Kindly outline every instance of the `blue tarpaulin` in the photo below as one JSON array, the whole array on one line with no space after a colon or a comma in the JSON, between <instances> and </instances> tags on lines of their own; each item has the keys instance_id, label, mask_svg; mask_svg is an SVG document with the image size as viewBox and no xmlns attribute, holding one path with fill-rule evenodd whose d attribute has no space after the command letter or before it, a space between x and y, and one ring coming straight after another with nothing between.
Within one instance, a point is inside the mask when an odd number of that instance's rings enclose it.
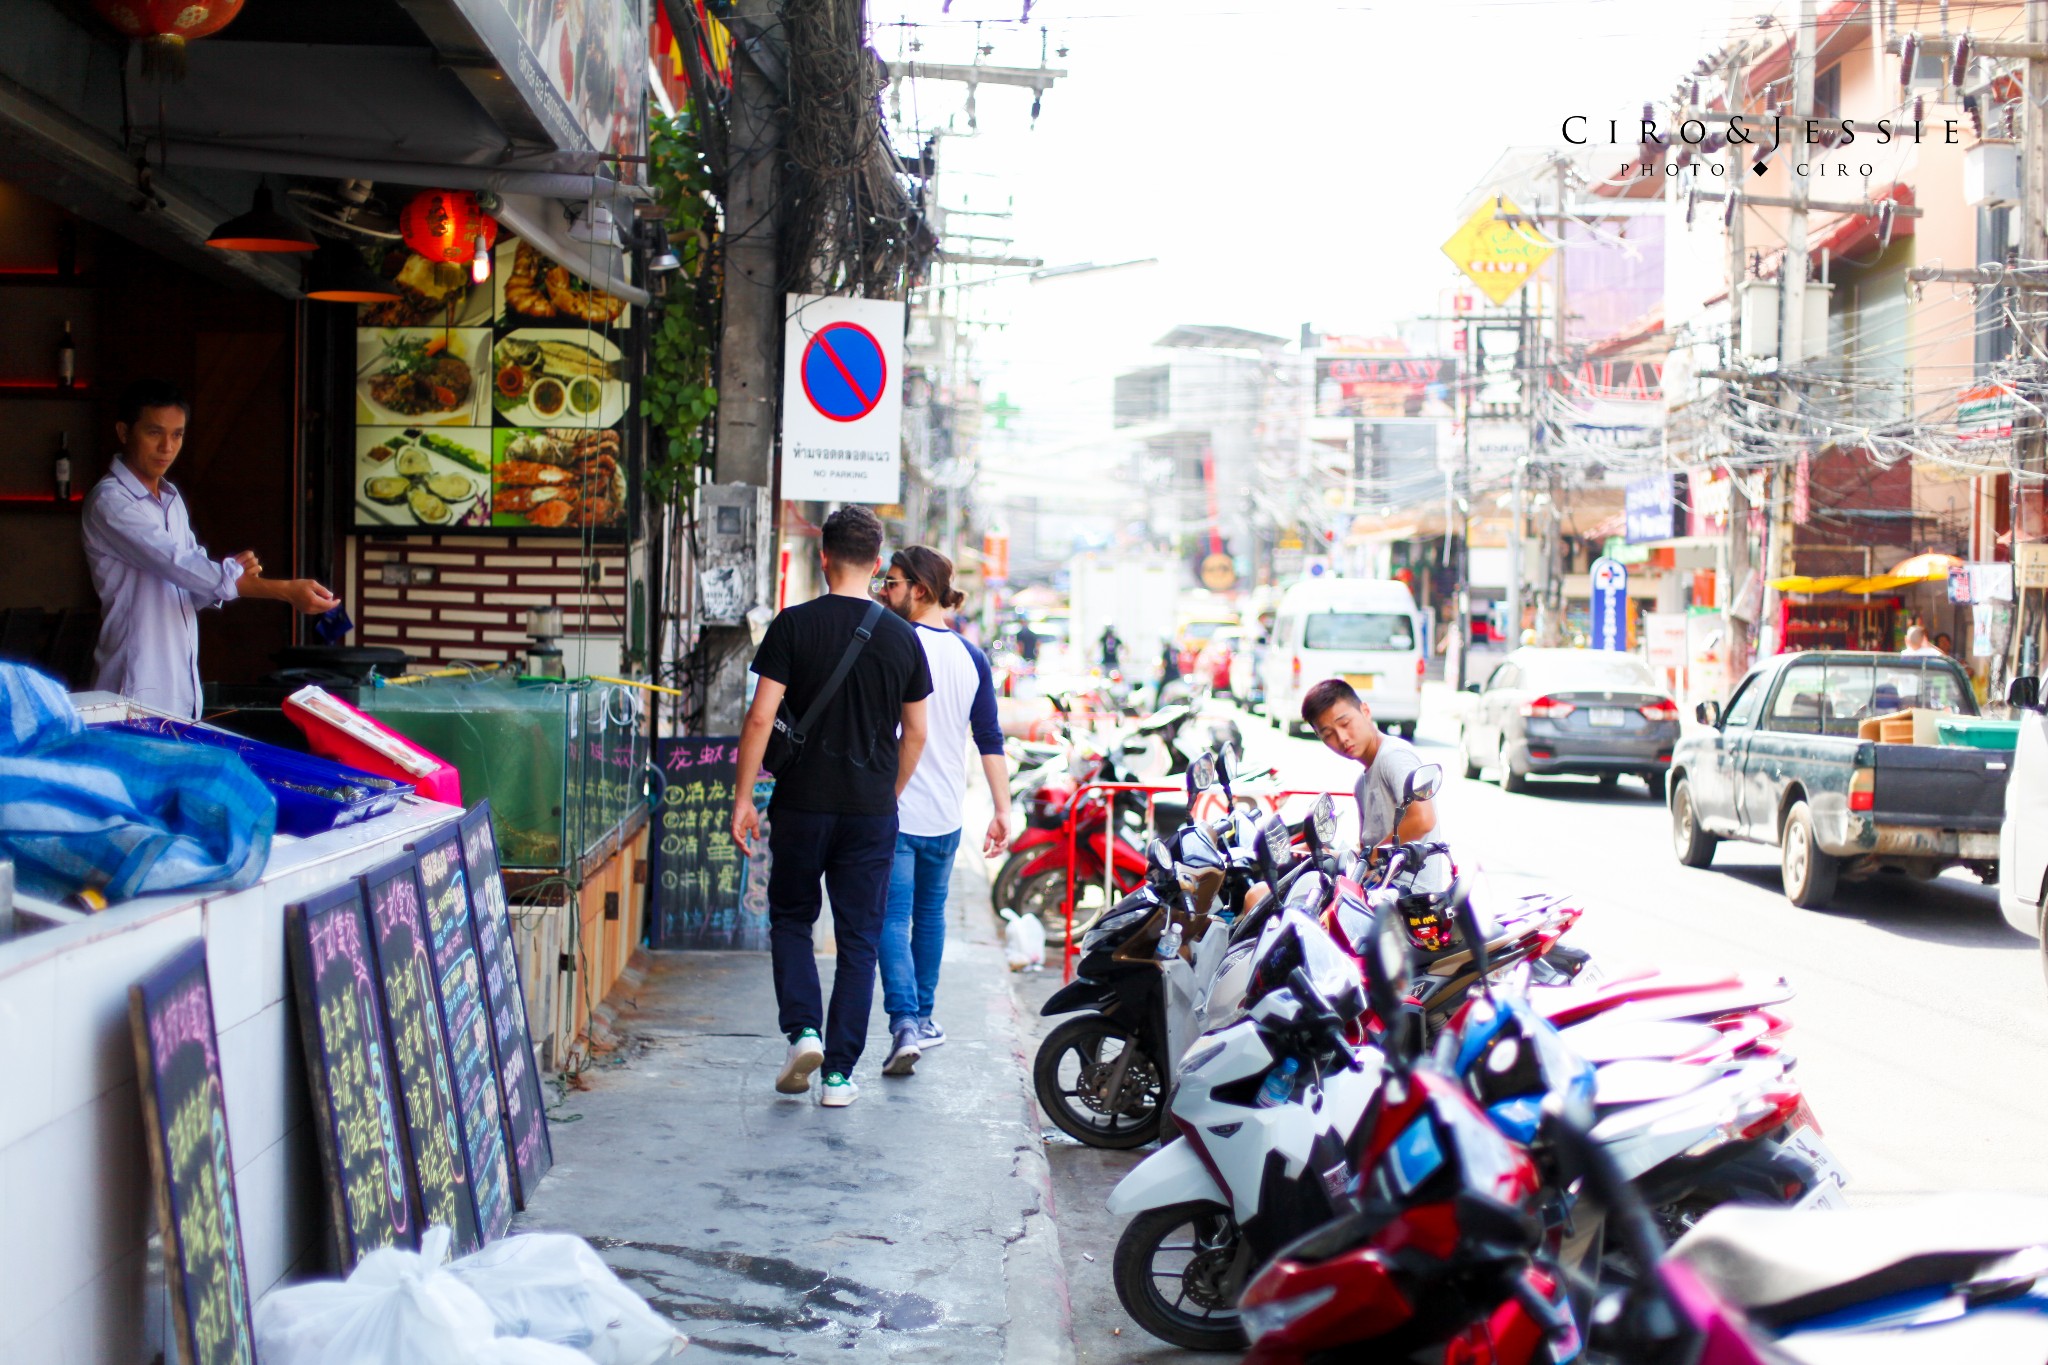
<instances>
[{"instance_id":1,"label":"blue tarpaulin","mask_svg":"<svg viewBox=\"0 0 2048 1365\"><path fill-rule=\"evenodd\" d=\"M0 661L0 852L14 859L17 883L30 895L59 902L90 888L111 903L147 894L239 889L256 881L268 860L277 815L274 798L238 756L222 749L84 727L61 683L24 665Z\"/></svg>"}]
</instances>

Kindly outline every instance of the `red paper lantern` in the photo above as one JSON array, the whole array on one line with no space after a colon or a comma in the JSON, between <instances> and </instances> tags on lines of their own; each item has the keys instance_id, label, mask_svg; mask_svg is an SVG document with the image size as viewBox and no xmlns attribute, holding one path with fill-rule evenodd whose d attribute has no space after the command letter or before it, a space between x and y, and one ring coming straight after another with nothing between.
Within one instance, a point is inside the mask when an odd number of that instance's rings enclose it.
<instances>
[{"instance_id":1,"label":"red paper lantern","mask_svg":"<svg viewBox=\"0 0 2048 1365\"><path fill-rule=\"evenodd\" d=\"M181 79L185 70L185 42L215 34L238 16L245 0L93 0L93 8L111 25L129 39L142 44L144 74L162 73Z\"/></svg>"},{"instance_id":2,"label":"red paper lantern","mask_svg":"<svg viewBox=\"0 0 2048 1365\"><path fill-rule=\"evenodd\" d=\"M426 190L414 197L401 212L399 225L402 239L409 248L431 263L468 266L477 256L479 238L486 254L495 246L499 227L494 218L483 212L475 194L466 191Z\"/></svg>"}]
</instances>

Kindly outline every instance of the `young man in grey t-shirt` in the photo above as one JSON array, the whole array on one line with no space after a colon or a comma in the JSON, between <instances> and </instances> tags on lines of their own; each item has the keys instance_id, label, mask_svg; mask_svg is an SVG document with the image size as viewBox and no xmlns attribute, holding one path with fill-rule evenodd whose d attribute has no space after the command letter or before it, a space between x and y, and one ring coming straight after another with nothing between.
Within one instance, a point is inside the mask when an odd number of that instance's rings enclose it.
<instances>
[{"instance_id":1,"label":"young man in grey t-shirt","mask_svg":"<svg viewBox=\"0 0 2048 1365\"><path fill-rule=\"evenodd\" d=\"M1361 826L1361 847L1367 849L1388 842L1405 843L1421 839L1434 832L1438 824L1433 802L1425 799L1411 804L1395 826L1407 777L1426 763L1413 745L1378 730L1368 707L1346 681L1334 678L1316 683L1304 696L1300 715L1330 750L1365 766L1355 786Z\"/></svg>"}]
</instances>

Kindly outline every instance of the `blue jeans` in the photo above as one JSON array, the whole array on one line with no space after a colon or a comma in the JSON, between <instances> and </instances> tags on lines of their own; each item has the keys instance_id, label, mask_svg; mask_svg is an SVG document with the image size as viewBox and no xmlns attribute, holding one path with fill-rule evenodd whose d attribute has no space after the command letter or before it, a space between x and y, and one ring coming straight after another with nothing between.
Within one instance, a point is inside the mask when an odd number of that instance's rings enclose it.
<instances>
[{"instance_id":1,"label":"blue jeans","mask_svg":"<svg viewBox=\"0 0 2048 1365\"><path fill-rule=\"evenodd\" d=\"M944 944L946 903L952 868L962 831L937 836L897 835L880 944L880 962L885 1011L893 1028L906 1019L931 1018Z\"/></svg>"},{"instance_id":2,"label":"blue jeans","mask_svg":"<svg viewBox=\"0 0 2048 1365\"><path fill-rule=\"evenodd\" d=\"M897 824L896 814L862 816L770 808L769 841L772 858L768 888L770 949L780 1028L793 1041L802 1028L822 1028L825 1070L850 1076L862 1052L871 1010L878 932L882 923ZM813 929L822 909L821 879L830 897L836 943L836 969L829 1010L824 1005L814 951Z\"/></svg>"}]
</instances>

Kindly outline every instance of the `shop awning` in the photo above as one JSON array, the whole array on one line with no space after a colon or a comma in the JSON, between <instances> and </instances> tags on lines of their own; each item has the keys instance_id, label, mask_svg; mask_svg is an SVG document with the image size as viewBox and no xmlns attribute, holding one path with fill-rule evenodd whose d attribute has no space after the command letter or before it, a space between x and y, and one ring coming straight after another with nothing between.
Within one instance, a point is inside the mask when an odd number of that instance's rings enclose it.
<instances>
[{"instance_id":1,"label":"shop awning","mask_svg":"<svg viewBox=\"0 0 2048 1365\"><path fill-rule=\"evenodd\" d=\"M1779 591L1811 595L1828 594L1866 595L1896 591L1901 588L1932 581L1946 581L1948 575L1945 567L1940 573L1896 574L1883 574L1867 577L1848 575L1817 577L1797 575L1771 580L1770 586Z\"/></svg>"}]
</instances>

